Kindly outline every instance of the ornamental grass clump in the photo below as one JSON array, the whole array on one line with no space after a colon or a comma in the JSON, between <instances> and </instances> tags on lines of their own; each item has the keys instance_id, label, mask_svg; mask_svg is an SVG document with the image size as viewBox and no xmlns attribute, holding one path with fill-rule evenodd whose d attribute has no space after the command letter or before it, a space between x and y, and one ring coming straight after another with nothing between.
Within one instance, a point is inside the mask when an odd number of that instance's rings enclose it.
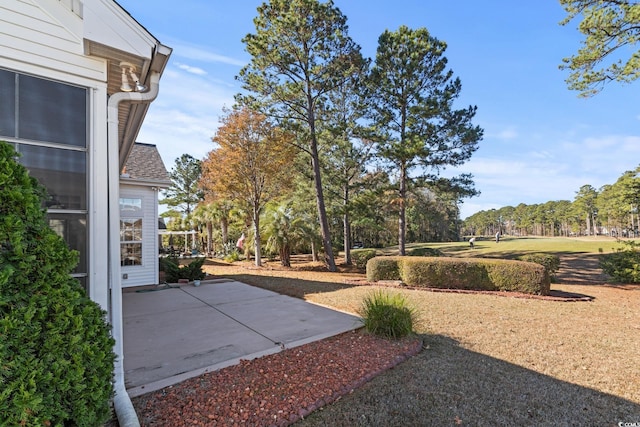
<instances>
[{"instance_id":1,"label":"ornamental grass clump","mask_svg":"<svg viewBox=\"0 0 640 427\"><path fill-rule=\"evenodd\" d=\"M45 192L35 179L29 177L27 170L15 161L16 153L10 145L0 142L0 426L98 426L110 418L110 399L113 393L112 375L115 356L112 350L114 342L105 319L105 313L98 304L89 299L79 282L70 275L78 260L78 253L70 250L64 241L48 225L42 203Z\"/></svg>"},{"instance_id":2,"label":"ornamental grass clump","mask_svg":"<svg viewBox=\"0 0 640 427\"><path fill-rule=\"evenodd\" d=\"M397 293L391 293L379 290L372 293L364 299L358 313L361 317L366 330L371 333L389 338L398 339L407 336L413 332L413 326L416 321L416 310L409 305L404 295Z\"/></svg>"}]
</instances>

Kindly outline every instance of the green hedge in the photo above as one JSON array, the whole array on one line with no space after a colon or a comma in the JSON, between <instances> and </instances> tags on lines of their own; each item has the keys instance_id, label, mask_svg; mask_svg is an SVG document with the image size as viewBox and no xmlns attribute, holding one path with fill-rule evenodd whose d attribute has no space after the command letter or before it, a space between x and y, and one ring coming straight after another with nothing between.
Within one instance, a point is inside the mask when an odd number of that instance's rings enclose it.
<instances>
[{"instance_id":1,"label":"green hedge","mask_svg":"<svg viewBox=\"0 0 640 427\"><path fill-rule=\"evenodd\" d=\"M420 256L437 257L444 256L443 252L440 249L427 247L423 247L421 248L415 248L408 251L407 254L409 256Z\"/></svg>"},{"instance_id":2,"label":"green hedge","mask_svg":"<svg viewBox=\"0 0 640 427\"><path fill-rule=\"evenodd\" d=\"M352 261L355 265L357 267L362 269L366 268L368 260L376 256L378 252L374 249L356 249L351 251L351 255Z\"/></svg>"},{"instance_id":3,"label":"green hedge","mask_svg":"<svg viewBox=\"0 0 640 427\"><path fill-rule=\"evenodd\" d=\"M366 271L368 281L393 280L400 280L401 276L400 271L400 261L401 257L381 256L383 257L374 257L367 262Z\"/></svg>"},{"instance_id":4,"label":"green hedge","mask_svg":"<svg viewBox=\"0 0 640 427\"><path fill-rule=\"evenodd\" d=\"M377 257L370 260L367 265L367 277L368 281L391 280L401 280L409 286L454 289L515 291L533 294L548 295L550 286L549 276L543 266L529 262L498 259L472 258L409 257Z\"/></svg>"},{"instance_id":5,"label":"green hedge","mask_svg":"<svg viewBox=\"0 0 640 427\"><path fill-rule=\"evenodd\" d=\"M623 283L640 283L640 251L637 243L632 241L628 242L623 242L627 247L623 250L601 256L600 261L600 266L605 273L613 278L616 282Z\"/></svg>"},{"instance_id":6,"label":"green hedge","mask_svg":"<svg viewBox=\"0 0 640 427\"><path fill-rule=\"evenodd\" d=\"M114 344L105 316L99 305L89 299L78 281L69 276L78 261L78 253L70 250L67 245L48 225L42 204L45 190L15 160L16 154L12 147L0 140L0 426L98 426L110 418L110 399L113 393L112 376L115 355L112 350Z\"/></svg>"},{"instance_id":7,"label":"green hedge","mask_svg":"<svg viewBox=\"0 0 640 427\"><path fill-rule=\"evenodd\" d=\"M532 254L528 254L518 257L518 260L535 263L544 266L551 279L553 280L560 266L560 260L559 256L553 254L541 253L534 253Z\"/></svg>"}]
</instances>

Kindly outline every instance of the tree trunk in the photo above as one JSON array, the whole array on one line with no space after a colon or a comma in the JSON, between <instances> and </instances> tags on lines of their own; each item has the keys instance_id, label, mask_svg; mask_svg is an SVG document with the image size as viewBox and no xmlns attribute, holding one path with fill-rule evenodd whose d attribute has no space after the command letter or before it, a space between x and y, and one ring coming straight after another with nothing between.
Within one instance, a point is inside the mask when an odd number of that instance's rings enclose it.
<instances>
[{"instance_id":1,"label":"tree trunk","mask_svg":"<svg viewBox=\"0 0 640 427\"><path fill-rule=\"evenodd\" d=\"M208 221L206 222L207 234L207 255L212 257L213 253L213 225L212 221Z\"/></svg>"},{"instance_id":2,"label":"tree trunk","mask_svg":"<svg viewBox=\"0 0 640 427\"><path fill-rule=\"evenodd\" d=\"M228 220L225 216L220 221L222 240L223 245L226 245L228 241Z\"/></svg>"},{"instance_id":3,"label":"tree trunk","mask_svg":"<svg viewBox=\"0 0 640 427\"><path fill-rule=\"evenodd\" d=\"M311 248L312 256L312 261L316 262L320 260L319 259L315 241L312 239L310 244Z\"/></svg>"},{"instance_id":4,"label":"tree trunk","mask_svg":"<svg viewBox=\"0 0 640 427\"><path fill-rule=\"evenodd\" d=\"M343 235L344 253L345 251L344 259L346 265L352 265L351 256L351 232L350 219L348 211L349 192L348 183L344 185L343 198L344 204L343 227Z\"/></svg>"},{"instance_id":5,"label":"tree trunk","mask_svg":"<svg viewBox=\"0 0 640 427\"><path fill-rule=\"evenodd\" d=\"M254 241L255 261L255 265L259 267L262 266L261 259L261 243L259 225L260 220L259 215L259 208L256 206L254 206L253 218L254 232Z\"/></svg>"},{"instance_id":6,"label":"tree trunk","mask_svg":"<svg viewBox=\"0 0 640 427\"><path fill-rule=\"evenodd\" d=\"M291 266L290 257L290 252L291 252L289 247L288 244L284 244L280 249L280 253L281 265L286 267L290 267Z\"/></svg>"},{"instance_id":7,"label":"tree trunk","mask_svg":"<svg viewBox=\"0 0 640 427\"><path fill-rule=\"evenodd\" d=\"M315 127L313 119L313 115L311 115L310 125L311 127L311 146L312 164L314 176L314 180L318 213L321 228L322 240L325 257L325 262L329 271L333 272L337 271L331 243L331 238L326 211L322 185L321 178L321 173L319 161L319 156L315 131Z\"/></svg>"},{"instance_id":8,"label":"tree trunk","mask_svg":"<svg viewBox=\"0 0 640 427\"><path fill-rule=\"evenodd\" d=\"M399 212L398 231L399 235L398 239L399 247L398 252L400 256L404 256L406 252L405 250L406 228L406 208L405 204L406 200L406 182L407 178L406 173L406 168L404 164L400 167L399 198Z\"/></svg>"}]
</instances>

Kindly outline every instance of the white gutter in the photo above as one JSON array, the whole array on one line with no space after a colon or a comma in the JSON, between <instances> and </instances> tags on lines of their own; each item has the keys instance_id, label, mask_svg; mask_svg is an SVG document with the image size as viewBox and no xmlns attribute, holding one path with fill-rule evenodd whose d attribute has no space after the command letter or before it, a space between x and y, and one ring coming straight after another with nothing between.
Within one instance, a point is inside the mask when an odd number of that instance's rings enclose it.
<instances>
[{"instance_id":1,"label":"white gutter","mask_svg":"<svg viewBox=\"0 0 640 427\"><path fill-rule=\"evenodd\" d=\"M142 103L151 103L157 96L159 88L160 72L152 72L149 81L149 90L143 93L139 92L121 92L115 93L109 97L107 110L108 132L108 214L108 279L110 291L109 296L109 311L113 337L115 341L114 351L117 357L114 367L115 388L114 406L120 427L140 427L137 415L125 387L124 376L123 321L120 258L119 188L120 180L118 127L118 107L121 102Z\"/></svg>"}]
</instances>

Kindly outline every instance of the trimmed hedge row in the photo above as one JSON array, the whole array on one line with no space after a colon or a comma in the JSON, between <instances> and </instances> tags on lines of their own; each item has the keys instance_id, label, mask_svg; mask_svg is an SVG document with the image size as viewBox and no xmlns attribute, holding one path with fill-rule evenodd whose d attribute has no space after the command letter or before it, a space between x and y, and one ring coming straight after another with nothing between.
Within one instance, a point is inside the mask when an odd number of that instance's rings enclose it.
<instances>
[{"instance_id":1,"label":"trimmed hedge row","mask_svg":"<svg viewBox=\"0 0 640 427\"><path fill-rule=\"evenodd\" d=\"M368 281L393 280L401 280L409 286L451 289L516 291L531 294L548 295L550 288L550 282L548 273L542 265L529 262L499 259L470 258L413 257L389 256L372 258L367 264L367 277Z\"/></svg>"},{"instance_id":2,"label":"trimmed hedge row","mask_svg":"<svg viewBox=\"0 0 640 427\"><path fill-rule=\"evenodd\" d=\"M376 256L378 252L374 249L356 249L351 251L351 257L353 262L357 267L362 269L366 268L368 260Z\"/></svg>"},{"instance_id":3,"label":"trimmed hedge row","mask_svg":"<svg viewBox=\"0 0 640 427\"><path fill-rule=\"evenodd\" d=\"M560 257L554 254L538 253L534 253L532 254L528 254L518 257L518 260L522 261L531 262L544 266L551 279L553 280L560 266Z\"/></svg>"}]
</instances>

